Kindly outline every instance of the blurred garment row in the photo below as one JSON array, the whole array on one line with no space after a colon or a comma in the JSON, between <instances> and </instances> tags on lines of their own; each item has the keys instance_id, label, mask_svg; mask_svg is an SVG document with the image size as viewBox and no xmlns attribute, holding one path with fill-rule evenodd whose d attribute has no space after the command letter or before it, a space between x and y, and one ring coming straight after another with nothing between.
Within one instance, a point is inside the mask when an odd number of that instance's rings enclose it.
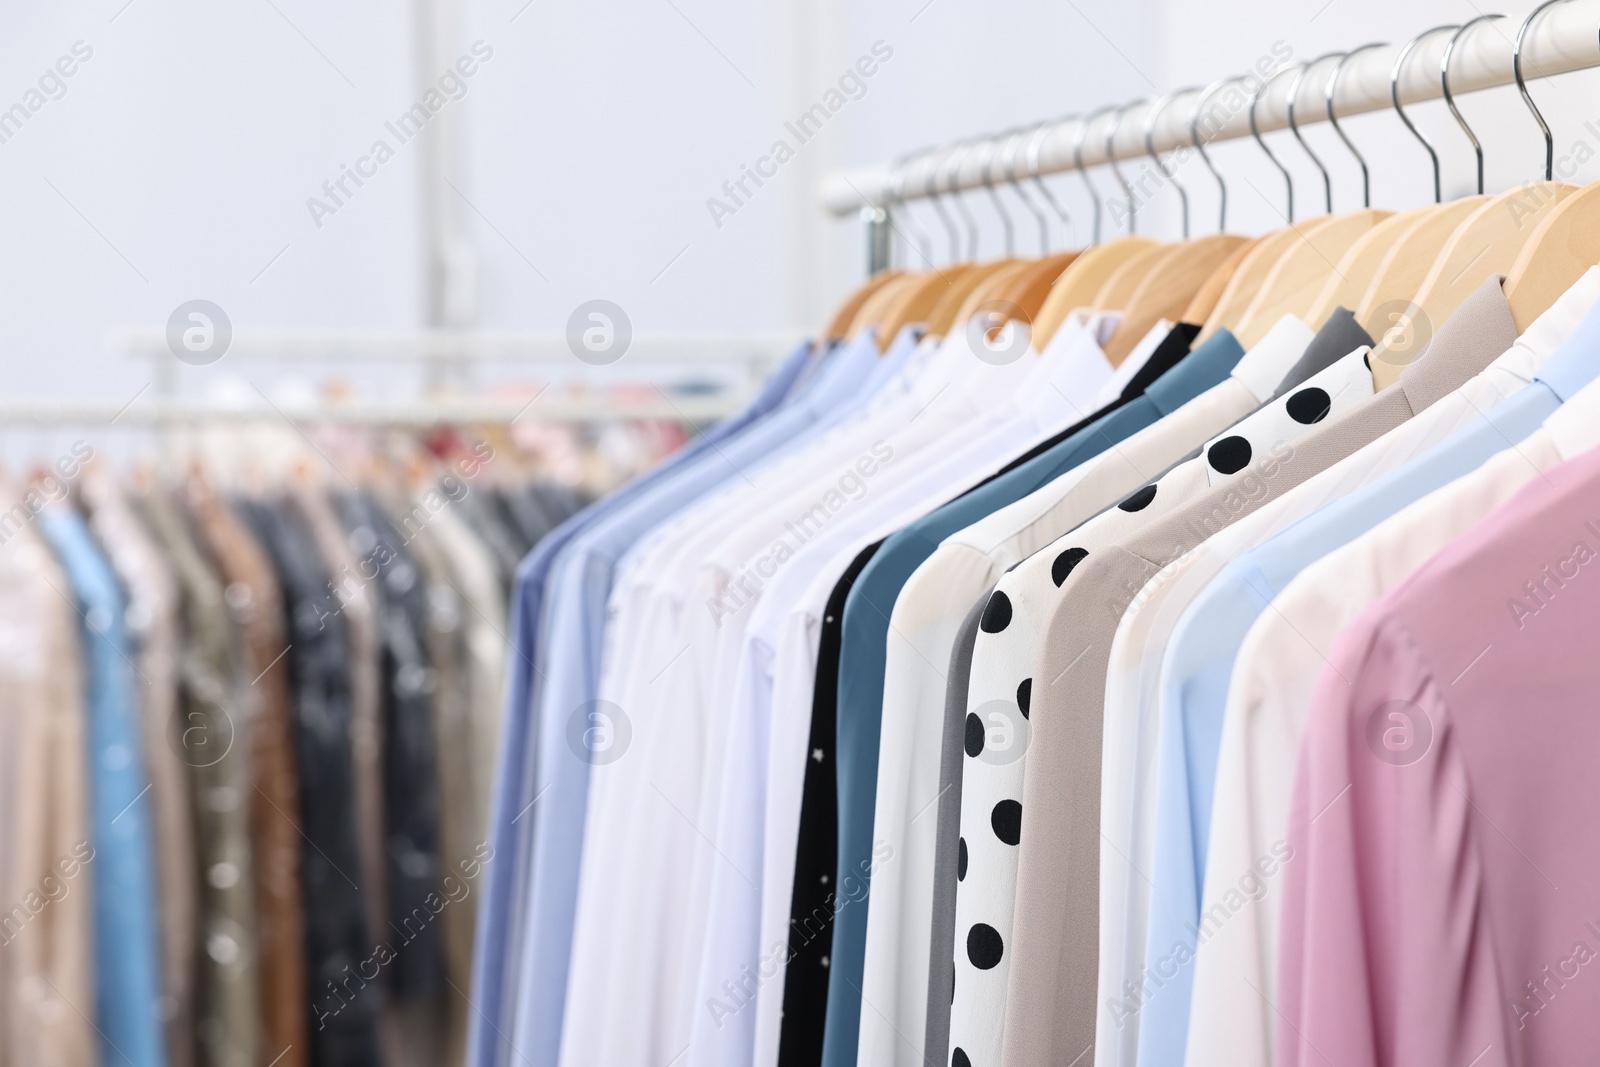
<instances>
[{"instance_id":1,"label":"blurred garment row","mask_svg":"<svg viewBox=\"0 0 1600 1067\"><path fill-rule=\"evenodd\" d=\"M585 491L528 475L487 441L456 436L399 470L315 479L303 471L275 490L224 491L198 472L167 487L142 474L121 482L83 441L25 485L9 485L0 519L0 812L0 1063L17 1066L109 1064L237 1067L456 1063L462 1054L478 886L493 855L485 836L506 656L506 596L518 560L587 499Z\"/></svg>"}]
</instances>

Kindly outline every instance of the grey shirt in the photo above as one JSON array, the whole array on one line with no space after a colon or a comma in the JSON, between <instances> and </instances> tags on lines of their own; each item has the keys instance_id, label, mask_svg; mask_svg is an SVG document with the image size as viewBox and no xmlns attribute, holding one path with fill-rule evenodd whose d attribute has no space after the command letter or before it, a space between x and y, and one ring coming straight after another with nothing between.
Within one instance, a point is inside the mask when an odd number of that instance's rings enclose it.
<instances>
[{"instance_id":1,"label":"grey shirt","mask_svg":"<svg viewBox=\"0 0 1600 1067\"><path fill-rule=\"evenodd\" d=\"M1025 788L1003 1054L1005 1066L1070 1063L1094 1044L1097 994L1102 714L1110 647L1124 610L1152 576L1199 543L1412 417L1481 371L1515 342L1517 333L1497 275L1476 290L1439 329L1428 350L1393 384L1353 411L1304 436L1284 453L1255 459L1257 479L1217 487L1139 531L1111 549L1083 557L1064 582L1042 639L1033 678L1054 680L1036 689Z\"/></svg>"},{"instance_id":2,"label":"grey shirt","mask_svg":"<svg viewBox=\"0 0 1600 1067\"><path fill-rule=\"evenodd\" d=\"M970 673L980 620L993 587L977 600L962 621L954 641L948 675L941 742L940 788L937 807L938 819L934 865L934 890L924 1057L933 1064L946 1062L955 969L951 962L955 939L957 882L965 875L964 848L960 838L962 759Z\"/></svg>"}]
</instances>

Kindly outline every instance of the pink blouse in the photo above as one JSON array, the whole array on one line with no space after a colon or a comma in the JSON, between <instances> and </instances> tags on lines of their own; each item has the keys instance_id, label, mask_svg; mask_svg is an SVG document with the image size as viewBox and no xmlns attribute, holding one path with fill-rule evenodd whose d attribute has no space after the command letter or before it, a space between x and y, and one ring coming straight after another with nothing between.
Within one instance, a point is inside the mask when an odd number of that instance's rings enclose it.
<instances>
[{"instance_id":1,"label":"pink blouse","mask_svg":"<svg viewBox=\"0 0 1600 1067\"><path fill-rule=\"evenodd\" d=\"M1278 988L1259 992L1275 1000L1279 1065L1538 1065L1592 1062L1600 1049L1600 453L1599 448L1548 471L1363 613L1341 636L1320 675L1299 756L1290 817Z\"/></svg>"}]
</instances>

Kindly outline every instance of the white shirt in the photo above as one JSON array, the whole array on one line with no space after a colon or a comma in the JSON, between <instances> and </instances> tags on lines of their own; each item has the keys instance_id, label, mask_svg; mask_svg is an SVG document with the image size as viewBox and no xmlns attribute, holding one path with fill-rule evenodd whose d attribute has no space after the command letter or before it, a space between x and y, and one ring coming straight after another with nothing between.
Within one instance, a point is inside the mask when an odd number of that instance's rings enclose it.
<instances>
[{"instance_id":1,"label":"white shirt","mask_svg":"<svg viewBox=\"0 0 1600 1067\"><path fill-rule=\"evenodd\" d=\"M1355 616L1540 472L1600 444L1600 382L1586 387L1546 420L1545 426L1465 477L1425 497L1303 571L1256 621L1241 646L1230 682L1220 746L1202 908L1211 907L1226 888L1214 872L1239 870L1286 833L1294 763L1313 685L1336 636ZM1186 1060L1191 1064L1270 1065L1275 1017L1255 996L1247 1002L1240 994L1249 982L1265 992L1275 988L1281 890L1268 878L1266 895L1237 919L1224 924L1197 950ZM1460 392L1473 394L1463 410L1445 420L1452 429L1465 425L1528 379L1567 336L1600 294L1600 269L1591 268L1504 356ZM1454 398L1446 398L1372 446L1378 446ZM1492 376L1502 383L1497 390L1486 380Z\"/></svg>"},{"instance_id":2,"label":"white shirt","mask_svg":"<svg viewBox=\"0 0 1600 1067\"><path fill-rule=\"evenodd\" d=\"M1071 571L1085 556L1112 546L1227 479L1259 476L1247 457L1284 454L1290 443L1319 421L1352 410L1373 395L1373 381L1360 348L1310 377L1288 396L1256 411L1205 445L1201 455L1182 464L1012 569L998 583L976 637L971 670L961 804L961 879L956 898L956 973L949 1042L978 1064L1001 1060L1011 954L1002 947L1010 944L1015 909L1018 850L1028 731L1027 713L1039 643L1051 612L1062 597L1070 595ZM1326 405L1315 419L1300 410L1297 399L1319 393ZM980 932L1002 949L991 956L981 952Z\"/></svg>"},{"instance_id":3,"label":"white shirt","mask_svg":"<svg viewBox=\"0 0 1600 1067\"><path fill-rule=\"evenodd\" d=\"M628 710L635 733L624 769L594 768L571 974L562 1058L568 1062L631 1062L638 1058L672 1059L688 1039L701 942L708 936L705 889L720 859L712 847L724 809L720 802L722 759L731 739L714 724L742 721L732 713L744 628L767 591L755 564L781 540L798 549L792 528L820 501L842 501L821 532L840 538L886 503L908 496L920 505L933 489L952 493L948 464L1007 436L1028 433L1032 423L1018 417L1018 400L1029 397L1042 415L1059 406L1061 394L1037 389L1052 366L1025 356L998 367L967 352L963 335L945 343L929 374L889 401L751 473L732 490L697 508L699 522L680 543L656 539L645 551L665 565L632 570L619 599L610 630L602 695ZM894 455L858 501L845 499L837 485L882 434ZM951 435L972 444L953 455L937 446ZM628 1025L602 1026L606 1009L627 1014ZM785 558L780 578L801 574L798 559ZM798 554L823 562L828 558L809 542ZM921 471L921 489L904 487ZM1115 317L1096 325L1110 330Z\"/></svg>"},{"instance_id":4,"label":"white shirt","mask_svg":"<svg viewBox=\"0 0 1600 1067\"><path fill-rule=\"evenodd\" d=\"M781 911L777 937L786 941L795 842L814 687L816 649L822 610L840 575L863 547L888 535L979 482L1020 451L1081 418L1081 410L1110 370L1097 344L1114 326L1115 317L1099 316L1080 331L1077 345L1051 345L1045 360L1034 360L1006 405L990 410L990 430L973 435L945 430L916 463L895 470L900 486L873 492L865 516L844 524L836 517L763 589L735 669L735 703L728 734L740 751L724 763L731 784L718 802L717 857L734 856L734 863L710 863L715 881L708 898L717 926L707 932L707 953L700 970L693 1046L718 1048L717 1062L748 1062L759 1018L772 1018L770 1057L776 1058L776 1024L782 996L781 975L761 986L758 1010L715 1025L703 1003L722 994L721 982L774 949L772 939L759 934L768 902ZM732 868L766 870L774 848L787 875L756 890ZM780 805L787 815L777 815L777 842L769 842L767 829ZM968 441L948 454L951 441ZM892 444L899 464L901 444Z\"/></svg>"},{"instance_id":5,"label":"white shirt","mask_svg":"<svg viewBox=\"0 0 1600 1067\"><path fill-rule=\"evenodd\" d=\"M955 633L966 611L1006 570L1072 528L1120 500L1267 399L1310 342L1314 332L1290 316L1239 361L1228 378L1174 412L1029 495L946 539L907 581L894 605L888 639L874 834L895 849L895 861L874 872L862 993L878 1010L862 1013L860 1063L920 1063L925 1030L936 816L930 805L940 789L940 741L946 689L945 671ZM763 943L780 933L788 915L786 898L780 911L764 912ZM792 851L783 875L792 879Z\"/></svg>"}]
</instances>

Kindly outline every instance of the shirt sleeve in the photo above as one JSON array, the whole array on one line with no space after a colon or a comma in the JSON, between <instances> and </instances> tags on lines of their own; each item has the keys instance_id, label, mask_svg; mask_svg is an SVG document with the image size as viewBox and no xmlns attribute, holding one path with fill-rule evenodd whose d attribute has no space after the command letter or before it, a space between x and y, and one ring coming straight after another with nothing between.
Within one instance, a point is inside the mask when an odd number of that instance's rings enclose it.
<instances>
[{"instance_id":1,"label":"shirt sleeve","mask_svg":"<svg viewBox=\"0 0 1600 1067\"><path fill-rule=\"evenodd\" d=\"M1475 813L1463 760L1452 740L1447 685L1435 677L1401 623L1384 613L1387 600L1376 603L1342 635L1318 680L1299 756L1291 807L1276 1007L1278 1064L1296 1067L1332 1062L1347 1066L1420 1063L1507 1064L1509 1033L1496 987L1493 943L1486 925L1483 864L1473 837Z\"/></svg>"}]
</instances>

